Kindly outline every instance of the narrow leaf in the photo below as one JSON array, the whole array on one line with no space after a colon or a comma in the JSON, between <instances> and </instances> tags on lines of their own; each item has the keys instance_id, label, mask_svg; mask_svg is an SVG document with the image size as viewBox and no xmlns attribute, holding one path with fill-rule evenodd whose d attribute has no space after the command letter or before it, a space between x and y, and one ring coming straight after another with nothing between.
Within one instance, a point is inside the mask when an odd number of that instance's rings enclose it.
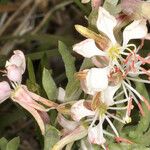
<instances>
[{"instance_id":1,"label":"narrow leaf","mask_svg":"<svg viewBox=\"0 0 150 150\"><path fill-rule=\"evenodd\" d=\"M68 82L70 82L74 77L74 73L76 72L75 63L75 59L70 53L68 49L64 43L60 41L59 41L58 45L58 49L61 55L65 66L66 73L67 79L68 77Z\"/></svg>"},{"instance_id":2,"label":"narrow leaf","mask_svg":"<svg viewBox=\"0 0 150 150\"><path fill-rule=\"evenodd\" d=\"M33 64L30 58L28 56L27 61L27 67L29 76L29 80L33 82L34 83L36 83L36 80L34 71Z\"/></svg>"},{"instance_id":3,"label":"narrow leaf","mask_svg":"<svg viewBox=\"0 0 150 150\"><path fill-rule=\"evenodd\" d=\"M57 87L49 71L49 69L48 71L45 67L43 71L42 82L43 86L48 98L52 100L52 99L56 99L57 95Z\"/></svg>"}]
</instances>

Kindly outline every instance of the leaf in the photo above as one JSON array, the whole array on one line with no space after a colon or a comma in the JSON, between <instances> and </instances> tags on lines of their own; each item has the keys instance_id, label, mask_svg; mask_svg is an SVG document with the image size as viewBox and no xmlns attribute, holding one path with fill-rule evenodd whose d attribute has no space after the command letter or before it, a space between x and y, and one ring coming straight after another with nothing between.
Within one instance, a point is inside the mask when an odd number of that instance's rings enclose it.
<instances>
[{"instance_id":1,"label":"leaf","mask_svg":"<svg viewBox=\"0 0 150 150\"><path fill-rule=\"evenodd\" d=\"M86 136L88 132L87 129L82 126L77 127L79 128L74 129L71 133L67 135L55 144L52 150L62 150L64 146L68 144L81 139Z\"/></svg>"},{"instance_id":2,"label":"leaf","mask_svg":"<svg viewBox=\"0 0 150 150\"><path fill-rule=\"evenodd\" d=\"M27 61L27 67L29 76L29 80L30 80L34 83L36 83L36 79L34 71L33 64L30 58L28 56Z\"/></svg>"},{"instance_id":3,"label":"leaf","mask_svg":"<svg viewBox=\"0 0 150 150\"><path fill-rule=\"evenodd\" d=\"M50 70L48 70L45 68L44 68L42 77L42 81L43 87L48 97L48 98L52 100L53 98L53 100L56 99L57 95L57 87L49 71Z\"/></svg>"},{"instance_id":4,"label":"leaf","mask_svg":"<svg viewBox=\"0 0 150 150\"><path fill-rule=\"evenodd\" d=\"M67 101L78 100L80 95L81 95L82 91L80 87L80 81L77 79L72 79L72 81L71 81L67 84L66 89L65 101ZM93 65L90 59L85 58L80 68L81 70L93 67Z\"/></svg>"},{"instance_id":5,"label":"leaf","mask_svg":"<svg viewBox=\"0 0 150 150\"><path fill-rule=\"evenodd\" d=\"M0 150L6 150L6 148L8 141L7 139L3 137L3 138L0 139Z\"/></svg>"},{"instance_id":6,"label":"leaf","mask_svg":"<svg viewBox=\"0 0 150 150\"><path fill-rule=\"evenodd\" d=\"M58 45L58 49L61 55L65 66L66 73L67 79L68 77L68 82L70 82L73 78L74 80L74 75L76 71L75 64L75 58L71 55L66 46L63 42L59 41Z\"/></svg>"},{"instance_id":7,"label":"leaf","mask_svg":"<svg viewBox=\"0 0 150 150\"><path fill-rule=\"evenodd\" d=\"M6 150L18 150L19 144L20 142L20 138L18 137L13 138L11 141L9 141L7 145Z\"/></svg>"},{"instance_id":8,"label":"leaf","mask_svg":"<svg viewBox=\"0 0 150 150\"><path fill-rule=\"evenodd\" d=\"M46 133L44 139L44 150L51 150L52 148L55 144L56 143L59 141L60 137L60 132L54 127L50 125L47 125L46 129Z\"/></svg>"},{"instance_id":9,"label":"leaf","mask_svg":"<svg viewBox=\"0 0 150 150\"><path fill-rule=\"evenodd\" d=\"M65 101L69 101L78 100L79 96L81 95L82 91L80 87L80 81L76 79L71 81L67 84L66 89Z\"/></svg>"}]
</instances>

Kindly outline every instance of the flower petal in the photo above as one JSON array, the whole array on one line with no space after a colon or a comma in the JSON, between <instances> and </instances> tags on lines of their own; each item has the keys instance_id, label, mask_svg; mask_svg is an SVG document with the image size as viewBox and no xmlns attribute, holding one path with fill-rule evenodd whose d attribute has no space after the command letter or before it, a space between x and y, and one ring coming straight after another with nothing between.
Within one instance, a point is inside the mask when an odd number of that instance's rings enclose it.
<instances>
[{"instance_id":1,"label":"flower petal","mask_svg":"<svg viewBox=\"0 0 150 150\"><path fill-rule=\"evenodd\" d=\"M63 128L68 130L69 131L73 131L79 124L77 122L68 120L62 115L60 114L58 114L58 121L59 123Z\"/></svg>"},{"instance_id":2,"label":"flower petal","mask_svg":"<svg viewBox=\"0 0 150 150\"><path fill-rule=\"evenodd\" d=\"M6 99L10 97L11 91L10 87L8 83L9 82L3 81L1 82L0 83L0 103L1 103L6 100Z\"/></svg>"},{"instance_id":3,"label":"flower petal","mask_svg":"<svg viewBox=\"0 0 150 150\"><path fill-rule=\"evenodd\" d=\"M89 128L88 134L88 138L90 143L95 144L101 145L105 143L106 141L103 135L103 126L102 128L103 121L104 119L100 117L100 119L98 125L97 125L94 127Z\"/></svg>"},{"instance_id":4,"label":"flower petal","mask_svg":"<svg viewBox=\"0 0 150 150\"><path fill-rule=\"evenodd\" d=\"M38 111L26 104L21 102L22 103L18 102L16 103L18 103L25 109L28 111L30 112L28 113L31 113L33 117L34 117L38 124L41 130L43 136L45 133L45 126L43 121L39 113L38 112Z\"/></svg>"},{"instance_id":5,"label":"flower petal","mask_svg":"<svg viewBox=\"0 0 150 150\"><path fill-rule=\"evenodd\" d=\"M21 83L22 79L22 70L18 67L15 65L11 65L6 68L7 70L7 76L10 81Z\"/></svg>"},{"instance_id":6,"label":"flower petal","mask_svg":"<svg viewBox=\"0 0 150 150\"><path fill-rule=\"evenodd\" d=\"M90 2L90 0L81 0L81 3L86 3Z\"/></svg>"},{"instance_id":7,"label":"flower petal","mask_svg":"<svg viewBox=\"0 0 150 150\"><path fill-rule=\"evenodd\" d=\"M108 73L108 67L104 67L106 68L93 68L88 71L86 78L86 85L89 92L90 90L90 94L92 92L98 92L102 91L106 89L108 85L108 75L107 77Z\"/></svg>"},{"instance_id":8,"label":"flower petal","mask_svg":"<svg viewBox=\"0 0 150 150\"><path fill-rule=\"evenodd\" d=\"M79 121L83 118L87 116L92 116L96 113L95 112L88 109L84 106L84 101L86 100L80 100L77 102L73 105L72 105L71 109L72 117L75 121Z\"/></svg>"},{"instance_id":9,"label":"flower petal","mask_svg":"<svg viewBox=\"0 0 150 150\"><path fill-rule=\"evenodd\" d=\"M106 89L102 92L104 95L104 102L108 105L106 106L110 106L114 104L114 98L113 100L114 95L121 85L119 84L116 86L108 86L107 89Z\"/></svg>"},{"instance_id":10,"label":"flower petal","mask_svg":"<svg viewBox=\"0 0 150 150\"><path fill-rule=\"evenodd\" d=\"M64 102L65 96L65 90L63 88L59 87L58 90L58 99L57 97L58 101L63 102Z\"/></svg>"},{"instance_id":11,"label":"flower petal","mask_svg":"<svg viewBox=\"0 0 150 150\"><path fill-rule=\"evenodd\" d=\"M144 38L147 34L148 30L146 24L146 20L142 19L143 20L136 20L134 21L124 29L123 34L123 46L126 46L129 41L129 40L134 39L139 39Z\"/></svg>"},{"instance_id":12,"label":"flower petal","mask_svg":"<svg viewBox=\"0 0 150 150\"><path fill-rule=\"evenodd\" d=\"M114 36L113 31L114 27L117 25L117 21L114 16L110 15L110 13L103 8L101 7L99 7L98 16L97 22L97 26L98 30L106 34L113 44L116 44L116 40Z\"/></svg>"},{"instance_id":13,"label":"flower petal","mask_svg":"<svg viewBox=\"0 0 150 150\"><path fill-rule=\"evenodd\" d=\"M95 42L93 39L87 39L79 43L74 45L73 47L73 51L74 51L83 56L87 58L90 58L97 55L101 56L105 56L106 55L105 52L102 51L96 47Z\"/></svg>"}]
</instances>

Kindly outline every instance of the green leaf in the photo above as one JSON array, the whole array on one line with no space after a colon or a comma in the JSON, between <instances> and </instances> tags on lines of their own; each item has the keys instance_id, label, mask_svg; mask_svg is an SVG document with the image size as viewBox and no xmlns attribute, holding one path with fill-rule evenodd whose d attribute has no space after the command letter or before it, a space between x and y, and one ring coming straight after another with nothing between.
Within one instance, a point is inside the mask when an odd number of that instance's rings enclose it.
<instances>
[{"instance_id":1,"label":"green leaf","mask_svg":"<svg viewBox=\"0 0 150 150\"><path fill-rule=\"evenodd\" d=\"M66 89L65 101L69 101L78 100L79 96L81 95L82 91L80 87L80 81L76 79L71 81L67 84Z\"/></svg>"},{"instance_id":2,"label":"green leaf","mask_svg":"<svg viewBox=\"0 0 150 150\"><path fill-rule=\"evenodd\" d=\"M75 59L70 53L67 47L63 42L59 41L58 45L58 49L61 55L65 66L66 73L67 79L68 77L68 82L70 82L73 78L74 80L74 75L76 71L75 64Z\"/></svg>"},{"instance_id":3,"label":"green leaf","mask_svg":"<svg viewBox=\"0 0 150 150\"><path fill-rule=\"evenodd\" d=\"M77 79L73 79L67 84L66 89L65 101L67 101L78 100L80 95L81 95L82 91L80 87L80 81ZM86 60L85 58L80 68L81 70L93 67L93 65L91 61L91 60L86 58Z\"/></svg>"},{"instance_id":4,"label":"green leaf","mask_svg":"<svg viewBox=\"0 0 150 150\"><path fill-rule=\"evenodd\" d=\"M6 150L6 148L8 141L7 139L3 137L3 138L0 139L0 150Z\"/></svg>"},{"instance_id":5,"label":"green leaf","mask_svg":"<svg viewBox=\"0 0 150 150\"><path fill-rule=\"evenodd\" d=\"M44 150L51 150L54 145L60 140L60 132L54 127L50 125L47 125L46 129L46 133L44 139Z\"/></svg>"},{"instance_id":6,"label":"green leaf","mask_svg":"<svg viewBox=\"0 0 150 150\"><path fill-rule=\"evenodd\" d=\"M57 95L57 87L49 71L49 69L48 71L45 67L43 71L42 81L43 87L46 93L48 98L52 100L53 98L53 100L56 99Z\"/></svg>"},{"instance_id":7,"label":"green leaf","mask_svg":"<svg viewBox=\"0 0 150 150\"><path fill-rule=\"evenodd\" d=\"M6 150L18 150L19 144L20 142L20 138L18 137L13 138L11 141L9 141L7 145Z\"/></svg>"},{"instance_id":8,"label":"green leaf","mask_svg":"<svg viewBox=\"0 0 150 150\"><path fill-rule=\"evenodd\" d=\"M27 67L29 76L29 80L30 80L34 83L36 83L36 79L34 71L33 64L30 58L28 56L27 61Z\"/></svg>"}]
</instances>

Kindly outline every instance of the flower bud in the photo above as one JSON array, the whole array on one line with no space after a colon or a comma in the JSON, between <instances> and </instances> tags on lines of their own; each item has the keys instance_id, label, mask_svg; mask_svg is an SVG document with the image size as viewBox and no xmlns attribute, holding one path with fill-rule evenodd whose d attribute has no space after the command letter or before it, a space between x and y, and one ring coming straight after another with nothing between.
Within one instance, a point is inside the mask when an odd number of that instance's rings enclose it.
<instances>
[{"instance_id":1,"label":"flower bud","mask_svg":"<svg viewBox=\"0 0 150 150\"><path fill-rule=\"evenodd\" d=\"M16 65L16 66L21 68L22 74L24 73L26 67L25 58L25 57L22 51L18 50L15 50L14 52L14 56L13 54L7 63L6 62L6 67L10 66L11 65Z\"/></svg>"}]
</instances>

